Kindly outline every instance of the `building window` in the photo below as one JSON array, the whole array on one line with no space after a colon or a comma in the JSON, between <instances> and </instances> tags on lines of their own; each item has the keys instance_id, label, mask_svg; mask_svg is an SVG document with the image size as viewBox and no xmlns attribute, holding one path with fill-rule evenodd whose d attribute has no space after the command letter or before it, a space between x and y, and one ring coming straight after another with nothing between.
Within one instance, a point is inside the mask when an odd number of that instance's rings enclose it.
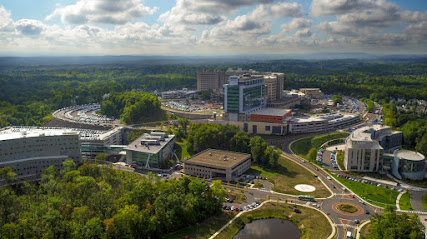
<instances>
[{"instance_id":1,"label":"building window","mask_svg":"<svg viewBox=\"0 0 427 239\"><path fill-rule=\"evenodd\" d=\"M270 126L265 126L265 131L270 131Z\"/></svg>"}]
</instances>

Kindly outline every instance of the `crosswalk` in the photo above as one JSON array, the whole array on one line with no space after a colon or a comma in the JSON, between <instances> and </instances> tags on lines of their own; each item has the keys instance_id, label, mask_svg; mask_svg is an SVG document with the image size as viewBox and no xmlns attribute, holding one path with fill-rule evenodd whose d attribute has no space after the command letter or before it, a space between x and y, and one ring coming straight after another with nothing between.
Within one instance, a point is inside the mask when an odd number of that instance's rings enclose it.
<instances>
[{"instance_id":1,"label":"crosswalk","mask_svg":"<svg viewBox=\"0 0 427 239\"><path fill-rule=\"evenodd\" d=\"M351 228L356 229L357 229L357 226L355 226L347 224L333 224L337 227Z\"/></svg>"}]
</instances>

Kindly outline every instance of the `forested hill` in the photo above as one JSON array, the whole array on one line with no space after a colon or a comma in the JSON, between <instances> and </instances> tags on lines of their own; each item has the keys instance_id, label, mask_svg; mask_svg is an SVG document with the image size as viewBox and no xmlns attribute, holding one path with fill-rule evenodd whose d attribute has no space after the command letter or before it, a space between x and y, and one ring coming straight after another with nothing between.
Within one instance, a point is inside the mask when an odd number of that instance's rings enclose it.
<instances>
[{"instance_id":1,"label":"forested hill","mask_svg":"<svg viewBox=\"0 0 427 239\"><path fill-rule=\"evenodd\" d=\"M247 64L230 62L226 59L221 63L204 64L202 60L195 65L187 64L146 64L142 63L134 64L106 64L38 65L36 61L33 66L27 64L13 63L0 57L0 127L11 125L41 125L49 121L51 112L59 108L72 105L99 102L105 94L132 90L159 91L184 88L196 89L197 70L225 70L230 67L239 67L261 71L276 71L285 73L285 89L292 89L303 87L319 87L326 93L338 93L377 100L382 99L387 101L391 98L409 98L427 99L427 72L427 58L360 60L345 59L339 60L282 60L258 61Z\"/></svg>"}]
</instances>

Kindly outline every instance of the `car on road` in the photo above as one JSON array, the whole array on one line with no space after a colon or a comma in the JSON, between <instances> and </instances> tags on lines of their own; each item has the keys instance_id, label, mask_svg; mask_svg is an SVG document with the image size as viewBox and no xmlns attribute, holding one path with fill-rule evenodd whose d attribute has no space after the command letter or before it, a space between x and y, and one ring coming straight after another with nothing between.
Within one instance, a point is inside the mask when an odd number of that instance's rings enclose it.
<instances>
[{"instance_id":1,"label":"car on road","mask_svg":"<svg viewBox=\"0 0 427 239\"><path fill-rule=\"evenodd\" d=\"M327 176L327 179L330 180L331 180L331 177Z\"/></svg>"},{"instance_id":2,"label":"car on road","mask_svg":"<svg viewBox=\"0 0 427 239\"><path fill-rule=\"evenodd\" d=\"M354 222L356 224L360 224L360 221L357 219L355 219Z\"/></svg>"},{"instance_id":3,"label":"car on road","mask_svg":"<svg viewBox=\"0 0 427 239\"><path fill-rule=\"evenodd\" d=\"M367 210L365 210L365 214L369 215L371 213Z\"/></svg>"}]
</instances>

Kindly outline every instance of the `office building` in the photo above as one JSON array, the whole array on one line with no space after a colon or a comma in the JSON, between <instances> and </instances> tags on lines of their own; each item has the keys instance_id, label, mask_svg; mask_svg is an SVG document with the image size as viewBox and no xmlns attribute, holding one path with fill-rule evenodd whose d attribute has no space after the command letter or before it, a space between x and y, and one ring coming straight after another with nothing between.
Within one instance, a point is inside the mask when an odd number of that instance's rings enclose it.
<instances>
[{"instance_id":1,"label":"office building","mask_svg":"<svg viewBox=\"0 0 427 239\"><path fill-rule=\"evenodd\" d=\"M247 70L243 70L242 68L238 68L235 70L230 68L226 71L199 71L197 74L197 90L202 91L211 90L216 93L221 94L223 93L223 85L229 83L229 77L231 76L250 75L254 78L264 78L267 89L267 96L268 102L274 102L278 101L282 98L284 86L284 73L270 72L259 72L251 69Z\"/></svg>"},{"instance_id":2,"label":"office building","mask_svg":"<svg viewBox=\"0 0 427 239\"><path fill-rule=\"evenodd\" d=\"M239 177L246 171L250 168L251 164L251 155L249 154L220 150L208 149L195 155L188 159L184 163L184 173L188 175L197 176L201 178L217 179L221 180L230 181L235 180Z\"/></svg>"},{"instance_id":3,"label":"office building","mask_svg":"<svg viewBox=\"0 0 427 239\"><path fill-rule=\"evenodd\" d=\"M147 168L160 168L165 165L167 160L171 159L173 156L173 149L175 141L175 135L169 135L163 132L152 132L149 134L145 134L140 137L131 143L125 148L126 152L126 162L129 164L135 164L135 165Z\"/></svg>"},{"instance_id":4,"label":"office building","mask_svg":"<svg viewBox=\"0 0 427 239\"><path fill-rule=\"evenodd\" d=\"M81 155L79 135L78 132L67 129L44 128L30 127L9 127L0 130L0 168L8 167L12 167L17 176L17 183L24 181L30 181L39 180L44 169L52 165L59 170L63 167L62 162L70 158L77 163L81 163ZM6 183L5 182L0 179L0 184Z\"/></svg>"},{"instance_id":5,"label":"office building","mask_svg":"<svg viewBox=\"0 0 427 239\"><path fill-rule=\"evenodd\" d=\"M263 77L257 78L253 78L249 75L244 75L240 76L231 76L229 79L229 83L224 85L224 106L223 104L224 111L228 116L229 121L238 121L239 114L249 114L249 113L266 107L266 99L267 97L265 83Z\"/></svg>"},{"instance_id":6,"label":"office building","mask_svg":"<svg viewBox=\"0 0 427 239\"><path fill-rule=\"evenodd\" d=\"M404 150L395 150L394 154L394 158L392 164L392 174L399 179L403 178L413 180L423 180L425 177L425 156L419 153L414 151Z\"/></svg>"},{"instance_id":7,"label":"office building","mask_svg":"<svg viewBox=\"0 0 427 239\"><path fill-rule=\"evenodd\" d=\"M401 147L402 134L398 131L393 131L390 126L375 125L360 128L352 132L345 142L344 166L346 170L352 171L371 172L383 171L383 156L384 152L388 152Z\"/></svg>"},{"instance_id":8,"label":"office building","mask_svg":"<svg viewBox=\"0 0 427 239\"><path fill-rule=\"evenodd\" d=\"M273 102L281 102L279 101L283 98L284 80L284 73L276 73L272 72L274 73L267 73L264 75L262 75L264 79L266 87L267 87L267 100L268 104L273 104Z\"/></svg>"},{"instance_id":9,"label":"office building","mask_svg":"<svg viewBox=\"0 0 427 239\"><path fill-rule=\"evenodd\" d=\"M305 96L312 99L316 99L320 98L323 94L321 90L318 88L300 88L299 91L304 94L305 94Z\"/></svg>"},{"instance_id":10,"label":"office building","mask_svg":"<svg viewBox=\"0 0 427 239\"><path fill-rule=\"evenodd\" d=\"M101 153L106 153L110 155L117 155L124 150L122 134L123 134L123 127L116 127L108 131L102 130L95 130L77 129L73 129L79 132L81 143L82 158L93 158L97 155Z\"/></svg>"}]
</instances>

